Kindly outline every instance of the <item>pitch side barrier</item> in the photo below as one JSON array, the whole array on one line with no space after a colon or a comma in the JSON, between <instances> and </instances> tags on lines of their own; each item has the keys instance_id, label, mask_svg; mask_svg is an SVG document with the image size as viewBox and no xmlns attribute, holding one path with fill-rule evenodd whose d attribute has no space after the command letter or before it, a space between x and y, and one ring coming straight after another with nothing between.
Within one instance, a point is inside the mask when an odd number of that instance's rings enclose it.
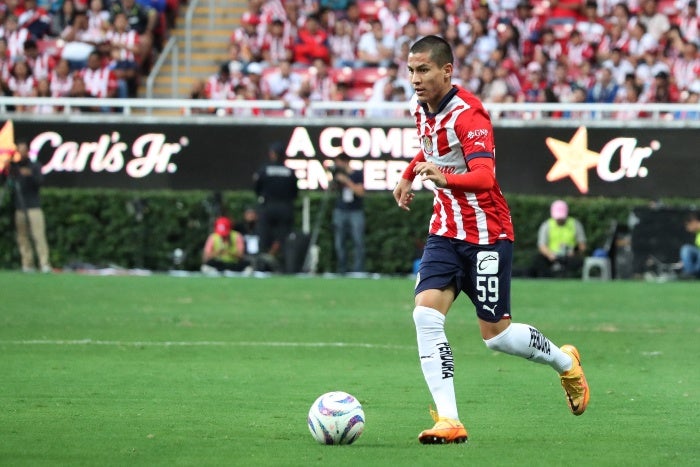
<instances>
[{"instance_id":1,"label":"pitch side barrier","mask_svg":"<svg viewBox=\"0 0 700 467\"><path fill-rule=\"evenodd\" d=\"M391 190L418 148L418 139L410 118L391 119L308 117L285 118L188 115L167 116L108 113L41 115L5 113L4 120L13 119L15 136L29 142L31 154L42 163L47 186L78 188L251 190L251 174L263 163L270 142L282 142L287 154L286 164L297 172L301 190L325 189L328 185L327 167L339 153L344 152L353 157L352 166L364 170L366 189L372 191ZM494 119L499 181L504 192L558 196L698 197L697 178L700 161L698 151L700 121L666 118L625 121L576 118L553 119L547 111L529 106L530 118L507 116L505 109ZM416 182L415 190L427 189ZM538 112L548 117L535 117ZM511 108L508 112L524 111Z\"/></svg>"}]
</instances>

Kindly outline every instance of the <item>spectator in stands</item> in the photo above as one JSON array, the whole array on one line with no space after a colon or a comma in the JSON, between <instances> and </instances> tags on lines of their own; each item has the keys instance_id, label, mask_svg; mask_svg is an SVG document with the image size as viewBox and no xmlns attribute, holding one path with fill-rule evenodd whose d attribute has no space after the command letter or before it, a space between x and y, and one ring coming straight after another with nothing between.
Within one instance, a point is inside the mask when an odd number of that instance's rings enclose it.
<instances>
[{"instance_id":1,"label":"spectator in stands","mask_svg":"<svg viewBox=\"0 0 700 467\"><path fill-rule=\"evenodd\" d=\"M69 97L74 98L91 98L93 97L87 90L85 82L80 74L76 74L73 78L73 87L71 90ZM98 112L102 110L99 107L90 105L82 105L80 106L72 106L71 109L72 113L83 113Z\"/></svg>"},{"instance_id":2,"label":"spectator in stands","mask_svg":"<svg viewBox=\"0 0 700 467\"><path fill-rule=\"evenodd\" d=\"M259 100L263 99L262 82L263 67L258 63L250 63L247 67L243 78L240 84L246 87L246 95L250 99Z\"/></svg>"},{"instance_id":3,"label":"spectator in stands","mask_svg":"<svg viewBox=\"0 0 700 467\"><path fill-rule=\"evenodd\" d=\"M698 53L698 43L692 42L684 42L681 56L676 59L673 64L671 69L673 78L680 89L688 89L692 83L696 81L697 77L700 76L700 56Z\"/></svg>"},{"instance_id":4,"label":"spectator in stands","mask_svg":"<svg viewBox=\"0 0 700 467\"><path fill-rule=\"evenodd\" d=\"M331 75L329 66L322 59L316 59L313 64L309 78L312 91L310 98L313 101L323 101L327 102L331 100L335 89L336 83L334 79Z\"/></svg>"},{"instance_id":5,"label":"spectator in stands","mask_svg":"<svg viewBox=\"0 0 700 467\"><path fill-rule=\"evenodd\" d=\"M49 33L53 37L61 37L66 28L72 25L75 13L75 4L73 0L63 0L60 9L56 12L52 14L51 23Z\"/></svg>"},{"instance_id":6,"label":"spectator in stands","mask_svg":"<svg viewBox=\"0 0 700 467\"><path fill-rule=\"evenodd\" d=\"M61 58L57 63L50 75L50 88L52 97L68 97L73 87L73 76L70 71L70 66L67 60Z\"/></svg>"},{"instance_id":7,"label":"spectator in stands","mask_svg":"<svg viewBox=\"0 0 700 467\"><path fill-rule=\"evenodd\" d=\"M580 66L585 62L591 62L595 56L595 50L590 44L584 41L581 33L577 30L573 30L570 34L565 46L565 52L564 56L569 64L575 66Z\"/></svg>"},{"instance_id":8,"label":"spectator in stands","mask_svg":"<svg viewBox=\"0 0 700 467\"><path fill-rule=\"evenodd\" d=\"M262 42L263 36L259 34L258 27L260 23L260 17L249 12L245 12L240 19L240 26L234 30L229 43L237 45L240 49L239 53L242 61L246 63L262 61Z\"/></svg>"},{"instance_id":9,"label":"spectator in stands","mask_svg":"<svg viewBox=\"0 0 700 467\"><path fill-rule=\"evenodd\" d=\"M583 226L579 220L569 215L569 209L567 203L562 200L555 200L550 207L550 218L542 223L539 227L537 241L538 252L531 267L530 276L535 277L580 277L582 264L586 249L586 235Z\"/></svg>"},{"instance_id":10,"label":"spectator in stands","mask_svg":"<svg viewBox=\"0 0 700 467\"><path fill-rule=\"evenodd\" d=\"M409 24L412 25L417 36L436 35L441 33L439 24L433 14L433 3L429 0L418 0L416 4L416 14L415 18L403 25L402 35L406 35L406 28Z\"/></svg>"},{"instance_id":11,"label":"spectator in stands","mask_svg":"<svg viewBox=\"0 0 700 467\"><path fill-rule=\"evenodd\" d=\"M650 87L645 98L645 102L658 103L677 103L680 97L678 89L674 83L673 84L667 71L659 71L654 77L653 83Z\"/></svg>"},{"instance_id":12,"label":"spectator in stands","mask_svg":"<svg viewBox=\"0 0 700 467\"><path fill-rule=\"evenodd\" d=\"M478 21L472 21L472 52L470 55L470 60L478 60L483 63L488 61L492 53L498 46L498 42L496 38L490 34L488 30L484 27L482 22Z\"/></svg>"},{"instance_id":13,"label":"spectator in stands","mask_svg":"<svg viewBox=\"0 0 700 467\"><path fill-rule=\"evenodd\" d=\"M619 87L613 77L612 70L605 67L603 67L596 72L596 81L592 88L589 89L587 96L586 102L593 103L612 103L616 101L616 99Z\"/></svg>"},{"instance_id":14,"label":"spectator in stands","mask_svg":"<svg viewBox=\"0 0 700 467\"><path fill-rule=\"evenodd\" d=\"M136 97L138 88L140 54L142 52L139 35L134 29L129 29L128 20L125 13L117 13L114 17L113 28L107 32L106 39L110 46L110 67L114 70L117 77L123 84L120 87L119 97Z\"/></svg>"},{"instance_id":15,"label":"spectator in stands","mask_svg":"<svg viewBox=\"0 0 700 467\"><path fill-rule=\"evenodd\" d=\"M554 76L553 80L548 84L547 95L552 97L548 101L563 103L570 103L574 101L574 84L570 79L568 75L568 64L559 61L555 66Z\"/></svg>"},{"instance_id":16,"label":"spectator in stands","mask_svg":"<svg viewBox=\"0 0 700 467\"><path fill-rule=\"evenodd\" d=\"M546 28L541 31L540 42L534 46L533 54L539 54L545 57L547 61L558 62L564 54L562 43L556 40L553 30L550 28Z\"/></svg>"},{"instance_id":17,"label":"spectator in stands","mask_svg":"<svg viewBox=\"0 0 700 467\"><path fill-rule=\"evenodd\" d=\"M110 18L110 14L104 7L103 0L90 0L89 10L87 10L88 24L89 29L95 37L105 37L108 31L111 27L114 19Z\"/></svg>"},{"instance_id":18,"label":"spectator in stands","mask_svg":"<svg viewBox=\"0 0 700 467\"><path fill-rule=\"evenodd\" d=\"M601 66L610 69L616 82L620 86L624 84L626 77L631 74L634 74L635 70L634 66L625 57L620 48L614 48L611 52L608 59L603 61Z\"/></svg>"},{"instance_id":19,"label":"spectator in stands","mask_svg":"<svg viewBox=\"0 0 700 467\"><path fill-rule=\"evenodd\" d=\"M378 20L370 20L371 30L361 35L358 44L357 54L359 66L372 67L386 66L393 61L393 56L395 40L390 36L384 34L382 27L382 23Z\"/></svg>"},{"instance_id":20,"label":"spectator in stands","mask_svg":"<svg viewBox=\"0 0 700 467\"><path fill-rule=\"evenodd\" d=\"M402 31L403 26L413 19L414 13L410 3L399 0L385 0L381 5L377 13L377 18L381 25L384 35L391 38L392 42L398 38Z\"/></svg>"},{"instance_id":21,"label":"spectator in stands","mask_svg":"<svg viewBox=\"0 0 700 467\"><path fill-rule=\"evenodd\" d=\"M160 38L156 37L156 29L158 26L159 17L156 10L147 5L136 3L136 0L116 0L111 4L110 11L111 22L113 23L117 14L122 13L126 15L130 30L134 30L139 35L141 52L140 52L142 71L147 72L150 68L154 46L161 49Z\"/></svg>"},{"instance_id":22,"label":"spectator in stands","mask_svg":"<svg viewBox=\"0 0 700 467\"><path fill-rule=\"evenodd\" d=\"M613 52L614 51L622 52L628 50L629 35L626 29L622 25L615 23L611 23L608 28L596 50L596 58L599 64L610 59Z\"/></svg>"},{"instance_id":23,"label":"spectator in stands","mask_svg":"<svg viewBox=\"0 0 700 467\"><path fill-rule=\"evenodd\" d=\"M34 97L36 94L36 89L37 83L27 62L22 59L17 59L12 67L10 77L8 81L8 87L12 96L17 97ZM17 112L25 112L29 110L26 106L19 105L15 107Z\"/></svg>"},{"instance_id":24,"label":"spectator in stands","mask_svg":"<svg viewBox=\"0 0 700 467\"><path fill-rule=\"evenodd\" d=\"M302 78L299 74L292 69L292 65L290 61L286 60L280 63L277 70L264 77L261 84L263 99L267 100L272 99L282 99L288 93L293 93L298 92L301 84Z\"/></svg>"},{"instance_id":25,"label":"spectator in stands","mask_svg":"<svg viewBox=\"0 0 700 467\"><path fill-rule=\"evenodd\" d=\"M16 15L11 14L5 19L4 26L4 36L7 41L7 47L9 54L9 58L13 61L20 57L24 57L24 44L30 37L29 31L19 27Z\"/></svg>"},{"instance_id":26,"label":"spectator in stands","mask_svg":"<svg viewBox=\"0 0 700 467\"><path fill-rule=\"evenodd\" d=\"M55 64L55 57L45 52L41 53L35 40L33 39L29 39L24 44L25 59L32 71L32 75L38 80L47 79Z\"/></svg>"},{"instance_id":27,"label":"spectator in stands","mask_svg":"<svg viewBox=\"0 0 700 467\"><path fill-rule=\"evenodd\" d=\"M644 60L644 55L649 52L655 52L659 45L658 42L654 36L647 32L647 28L643 23L637 22L630 30L630 39L628 43L628 54L633 64L635 65Z\"/></svg>"},{"instance_id":28,"label":"spectator in stands","mask_svg":"<svg viewBox=\"0 0 700 467\"><path fill-rule=\"evenodd\" d=\"M49 80L46 78L37 81L36 94L35 92L36 97L51 97L51 92ZM49 103L48 99L45 103L33 106L31 111L35 114L54 114L57 110L55 106Z\"/></svg>"},{"instance_id":29,"label":"spectator in stands","mask_svg":"<svg viewBox=\"0 0 700 467\"><path fill-rule=\"evenodd\" d=\"M638 15L638 23L646 26L646 30L658 41L662 39L664 35L670 28L670 22L667 16L657 11L657 0L642 0L641 9Z\"/></svg>"},{"instance_id":30,"label":"spectator in stands","mask_svg":"<svg viewBox=\"0 0 700 467\"><path fill-rule=\"evenodd\" d=\"M18 14L18 26L28 30L32 38L37 39L42 39L50 31L51 19L47 11L43 8L37 5L37 0L24 0L23 11Z\"/></svg>"},{"instance_id":31,"label":"spectator in stands","mask_svg":"<svg viewBox=\"0 0 700 467\"><path fill-rule=\"evenodd\" d=\"M518 97L518 102L543 103L547 101L545 91L547 87L547 83L543 76L542 66L537 62L534 61L527 65L527 74L520 93Z\"/></svg>"},{"instance_id":32,"label":"spectator in stands","mask_svg":"<svg viewBox=\"0 0 700 467\"><path fill-rule=\"evenodd\" d=\"M495 70L489 66L483 68L479 87L477 90L477 96L485 103L501 103L506 102L508 94L508 90L506 82L502 79L496 76Z\"/></svg>"},{"instance_id":33,"label":"spectator in stands","mask_svg":"<svg viewBox=\"0 0 700 467\"><path fill-rule=\"evenodd\" d=\"M85 84L85 89L92 97L101 98L112 98L117 96L118 90L118 82L115 73L104 64L99 52L93 50L88 57L87 63L86 67L80 70L79 74ZM106 108L103 108L103 111L110 111Z\"/></svg>"},{"instance_id":34,"label":"spectator in stands","mask_svg":"<svg viewBox=\"0 0 700 467\"><path fill-rule=\"evenodd\" d=\"M698 44L700 35L700 17L697 10L697 4L696 0L690 0L687 4L678 17L677 23L685 40Z\"/></svg>"},{"instance_id":35,"label":"spectator in stands","mask_svg":"<svg viewBox=\"0 0 700 467\"><path fill-rule=\"evenodd\" d=\"M643 86L638 84L635 78L634 74L629 74L618 94L617 102L623 104L638 104L643 91ZM633 121L648 116L636 110L628 110L626 109L615 112L615 119L620 120Z\"/></svg>"},{"instance_id":36,"label":"spectator in stands","mask_svg":"<svg viewBox=\"0 0 700 467\"><path fill-rule=\"evenodd\" d=\"M584 41L596 48L601 42L605 33L605 21L598 16L597 5L596 0L587 0L584 7L583 14L583 19L576 22L575 29L580 32Z\"/></svg>"},{"instance_id":37,"label":"spectator in stands","mask_svg":"<svg viewBox=\"0 0 700 467\"><path fill-rule=\"evenodd\" d=\"M61 53L62 58L67 59L71 65L73 71L79 70L85 67L89 55L95 48L101 39L101 37L97 37L89 30L88 19L85 11L75 11L72 24L62 32L61 39L66 41Z\"/></svg>"},{"instance_id":38,"label":"spectator in stands","mask_svg":"<svg viewBox=\"0 0 700 467\"><path fill-rule=\"evenodd\" d=\"M294 63L303 67L307 67L311 65L315 59L321 59L330 65L331 59L327 32L320 27L319 16L311 14L307 17L302 28L299 29L297 38L294 45Z\"/></svg>"},{"instance_id":39,"label":"spectator in stands","mask_svg":"<svg viewBox=\"0 0 700 467\"><path fill-rule=\"evenodd\" d=\"M283 62L293 60L293 47L294 41L292 37L285 34L284 21L276 17L268 27L267 31L263 36L262 40L261 53L262 63L266 66L276 66Z\"/></svg>"},{"instance_id":40,"label":"spectator in stands","mask_svg":"<svg viewBox=\"0 0 700 467\"><path fill-rule=\"evenodd\" d=\"M9 56L9 52L7 48L7 40L4 36L0 36L0 95L6 95L10 94L7 84L11 74L11 60Z\"/></svg>"},{"instance_id":41,"label":"spectator in stands","mask_svg":"<svg viewBox=\"0 0 700 467\"><path fill-rule=\"evenodd\" d=\"M471 61L471 63L467 62L461 64L452 79L453 82L463 87L473 93L477 93L480 85L481 81L473 63L478 64L476 61Z\"/></svg>"},{"instance_id":42,"label":"spectator in stands","mask_svg":"<svg viewBox=\"0 0 700 467\"><path fill-rule=\"evenodd\" d=\"M332 59L332 64L334 68L353 67L357 60L356 50L357 48L357 42L354 37L351 23L346 19L342 19L335 22L332 32L328 38L329 49Z\"/></svg>"}]
</instances>

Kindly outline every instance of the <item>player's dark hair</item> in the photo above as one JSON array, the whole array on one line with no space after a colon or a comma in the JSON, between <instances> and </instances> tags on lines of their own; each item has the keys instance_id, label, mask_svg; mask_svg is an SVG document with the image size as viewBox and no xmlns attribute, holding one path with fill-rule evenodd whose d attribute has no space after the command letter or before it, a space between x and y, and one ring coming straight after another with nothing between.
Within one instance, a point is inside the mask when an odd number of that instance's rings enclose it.
<instances>
[{"instance_id":1,"label":"player's dark hair","mask_svg":"<svg viewBox=\"0 0 700 467\"><path fill-rule=\"evenodd\" d=\"M431 60L441 67L448 63L453 64L453 56L451 46L441 37L433 35L428 35L415 42L411 47L409 53L422 53L429 52Z\"/></svg>"}]
</instances>

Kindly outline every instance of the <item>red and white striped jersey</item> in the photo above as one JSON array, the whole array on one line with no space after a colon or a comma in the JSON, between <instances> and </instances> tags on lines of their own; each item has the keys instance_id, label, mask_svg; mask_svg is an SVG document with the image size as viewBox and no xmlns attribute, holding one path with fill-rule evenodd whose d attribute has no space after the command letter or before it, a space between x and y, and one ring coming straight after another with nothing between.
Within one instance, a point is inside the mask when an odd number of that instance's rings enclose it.
<instances>
[{"instance_id":1,"label":"red and white striped jersey","mask_svg":"<svg viewBox=\"0 0 700 467\"><path fill-rule=\"evenodd\" d=\"M119 59L132 62L136 62L138 60L133 50L138 50L138 46L140 42L140 37L134 29L129 31L122 32L112 31L108 31L106 35L106 40L112 44L112 46L120 46Z\"/></svg>"},{"instance_id":2,"label":"red and white striped jersey","mask_svg":"<svg viewBox=\"0 0 700 467\"><path fill-rule=\"evenodd\" d=\"M102 98L111 97L117 88L117 79L113 71L105 67L94 70L86 67L79 72L85 83L85 86L88 93L94 97Z\"/></svg>"},{"instance_id":3,"label":"red and white striped jersey","mask_svg":"<svg viewBox=\"0 0 700 467\"><path fill-rule=\"evenodd\" d=\"M27 29L22 28L12 32L8 34L6 31L7 48L9 52L11 60L14 60L18 57L24 56L24 44L30 37L29 33Z\"/></svg>"},{"instance_id":4,"label":"red and white striped jersey","mask_svg":"<svg viewBox=\"0 0 700 467\"><path fill-rule=\"evenodd\" d=\"M73 76L69 74L63 77L58 75L55 70L51 72L50 79L50 88L52 97L68 97L73 87Z\"/></svg>"},{"instance_id":5,"label":"red and white striped jersey","mask_svg":"<svg viewBox=\"0 0 700 467\"><path fill-rule=\"evenodd\" d=\"M32 97L36 96L36 91L37 83L35 78L31 76L28 76L24 78L16 78L15 76L11 76L7 82L7 86L14 96L19 97Z\"/></svg>"},{"instance_id":6,"label":"red and white striped jersey","mask_svg":"<svg viewBox=\"0 0 700 467\"><path fill-rule=\"evenodd\" d=\"M47 79L49 76L49 74L53 69L55 65L55 58L45 53L39 55L34 59L29 57L25 57L26 60L32 71L32 75L38 80Z\"/></svg>"},{"instance_id":7,"label":"red and white striped jersey","mask_svg":"<svg viewBox=\"0 0 700 467\"><path fill-rule=\"evenodd\" d=\"M485 157L495 159L495 144L490 117L477 97L459 86L453 86L453 90L446 96L437 114L428 113L427 108L418 103L416 95L412 97L410 104L415 120L422 153L416 156L436 165L443 173L462 174L469 172L468 162L476 158ZM492 244L499 240L514 240L514 231L509 207L496 181L491 189L481 192L466 192L453 189L434 187L433 215L430 220L429 233L462 240L476 244Z\"/></svg>"}]
</instances>

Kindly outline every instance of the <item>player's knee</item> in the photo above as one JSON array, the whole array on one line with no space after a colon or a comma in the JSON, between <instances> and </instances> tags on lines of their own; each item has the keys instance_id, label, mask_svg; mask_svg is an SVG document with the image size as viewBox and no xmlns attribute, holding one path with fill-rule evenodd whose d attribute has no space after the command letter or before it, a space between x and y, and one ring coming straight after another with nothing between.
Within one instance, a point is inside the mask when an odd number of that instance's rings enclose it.
<instances>
[{"instance_id":1,"label":"player's knee","mask_svg":"<svg viewBox=\"0 0 700 467\"><path fill-rule=\"evenodd\" d=\"M509 341L507 338L509 329L507 328L497 335L488 339L483 339L484 343L490 350L509 353L510 348Z\"/></svg>"},{"instance_id":2,"label":"player's knee","mask_svg":"<svg viewBox=\"0 0 700 467\"><path fill-rule=\"evenodd\" d=\"M416 328L428 328L432 327L441 322L444 322L444 318L442 314L436 310L428 307L418 305L414 309L413 314L413 318Z\"/></svg>"}]
</instances>

